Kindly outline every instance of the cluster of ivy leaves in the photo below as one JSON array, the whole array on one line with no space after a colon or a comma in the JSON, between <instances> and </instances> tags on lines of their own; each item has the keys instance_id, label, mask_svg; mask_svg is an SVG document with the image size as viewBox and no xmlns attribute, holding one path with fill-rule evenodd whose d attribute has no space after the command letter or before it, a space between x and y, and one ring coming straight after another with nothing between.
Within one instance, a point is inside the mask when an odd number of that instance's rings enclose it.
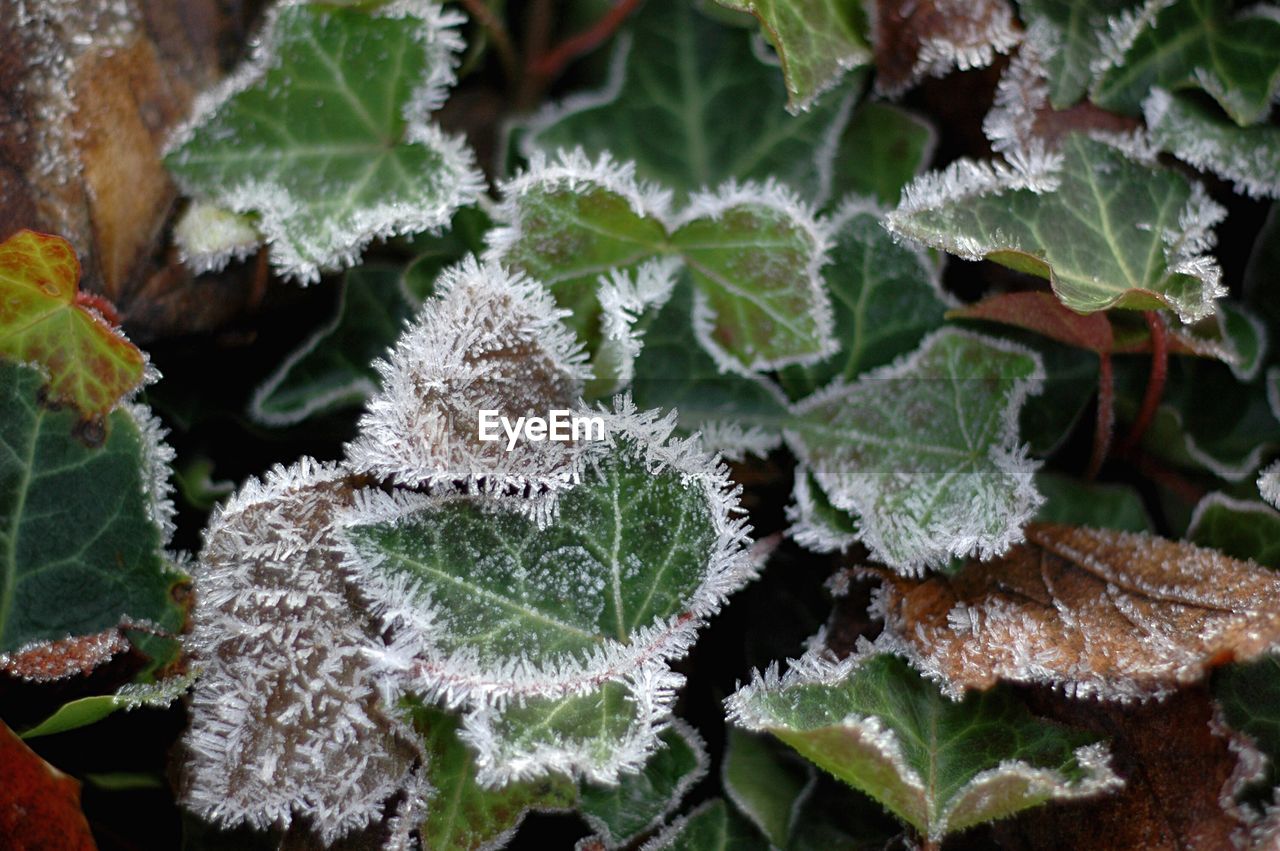
<instances>
[{"instance_id":1,"label":"cluster of ivy leaves","mask_svg":"<svg viewBox=\"0 0 1280 851\"><path fill-rule=\"evenodd\" d=\"M627 392L643 410L676 411L678 427L728 456L767 561L761 580L729 601L679 668L688 682L653 757L611 785L552 771L497 787L483 784L458 713L411 696L402 708L420 735L434 796L417 833L426 848L524 847L787 848L881 847L898 835L931 848L948 841L1045 848L1056 800L1088 799L1113 841L1183 848L1193 833L1144 831L1135 772L1221 832L1261 846L1275 838L1265 813L1275 779L1276 609L1268 570L1280 567L1275 458L1280 451L1280 301L1271 278L1280 255L1280 130L1272 116L1280 83L1280 11L1219 0L977 3L966 18L948 3L882 4L862 15L838 3L648 1L537 110L510 113L495 163L476 163L480 127L442 129L432 111L483 93L501 79L491 19L465 24L434 4L281 4L269 11L256 56L172 140L165 162L191 202L174 236L194 266L213 267L262 251L281 281L265 314L223 336L151 345L162 379L113 323L109 306L78 290L74 246L24 231L0 245L0 659L6 721L32 745L103 732L122 708L157 713L192 682L179 637L199 591L198 537L211 507L245 477L302 454L336 459L386 375L374 365L434 300L440 272L474 254L529 276L549 289L593 369L589 402ZM910 641L953 613L982 613L1029 555L1133 595L1109 620L1046 579L1047 604L1019 608L1008 642L1042 639L1054 606L1090 646L1091 669L1009 664L980 687L962 652ZM1179 734L1234 768L1235 748L1262 755L1248 784L1228 789L1217 775L1169 777L1129 716L1082 698L1203 701ZM1139 631L1209 624L1175 619L1189 608L1224 613L1221 642L1172 650L1178 670L1138 653ZM272 832L233 831L188 817L180 833L188 847L280 842ZM94 773L101 795L163 785L153 772ZM1180 543L1166 551L1144 539L1100 537L1082 557L1074 527L1158 535ZM474 53L453 77L464 34ZM514 718L512 741L540 730ZM980 91L960 114L946 100ZM882 582L867 616L866 583ZM935 610L948 593L968 607Z\"/></svg>"}]
</instances>

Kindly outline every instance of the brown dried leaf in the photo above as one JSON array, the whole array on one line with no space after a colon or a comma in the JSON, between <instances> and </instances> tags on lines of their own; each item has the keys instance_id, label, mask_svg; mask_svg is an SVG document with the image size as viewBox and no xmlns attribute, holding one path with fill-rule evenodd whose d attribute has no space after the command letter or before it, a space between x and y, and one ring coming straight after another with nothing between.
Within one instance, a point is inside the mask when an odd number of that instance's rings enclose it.
<instances>
[{"instance_id":1,"label":"brown dried leaf","mask_svg":"<svg viewBox=\"0 0 1280 851\"><path fill-rule=\"evenodd\" d=\"M939 678L952 693L988 688L1000 680L1055 685L1073 696L1125 701L1163 696L1177 688L1200 681L1211 668L1236 660L1245 661L1280 646L1280 574L1191 544L1142 534L1033 523L1025 529L1027 542L988 562L971 561L956 573L918 580L875 569L884 581L875 607L884 615L886 633L926 672Z\"/></svg>"},{"instance_id":2,"label":"brown dried leaf","mask_svg":"<svg viewBox=\"0 0 1280 851\"><path fill-rule=\"evenodd\" d=\"M1243 824L1222 806L1223 795L1233 790L1242 761L1229 738L1217 735L1212 703L1206 689L1198 687L1181 692L1160 703L1101 706L1091 702L1068 701L1045 691L1031 696L1035 712L1110 739L1113 767L1126 783L1115 795L1032 810L992 828L1002 848L1012 851L1063 849L1098 851L1226 851L1234 848L1233 835L1243 835Z\"/></svg>"},{"instance_id":3,"label":"brown dried leaf","mask_svg":"<svg viewBox=\"0 0 1280 851\"><path fill-rule=\"evenodd\" d=\"M17 851L92 851L96 845L80 806L80 783L47 763L0 720L0 846Z\"/></svg>"},{"instance_id":4,"label":"brown dried leaf","mask_svg":"<svg viewBox=\"0 0 1280 851\"><path fill-rule=\"evenodd\" d=\"M873 35L875 63L878 71L876 89L884 95L899 95L927 76L942 76L953 68L964 70L988 66L993 61L996 53L1005 53L1017 43L1021 34L1007 0L877 0L874 5Z\"/></svg>"},{"instance_id":5,"label":"brown dried leaf","mask_svg":"<svg viewBox=\"0 0 1280 851\"><path fill-rule=\"evenodd\" d=\"M36 682L47 682L79 674L86 675L118 654L128 650L131 646L121 630L114 627L97 634L73 637L34 645L10 654L0 654L0 673Z\"/></svg>"}]
</instances>

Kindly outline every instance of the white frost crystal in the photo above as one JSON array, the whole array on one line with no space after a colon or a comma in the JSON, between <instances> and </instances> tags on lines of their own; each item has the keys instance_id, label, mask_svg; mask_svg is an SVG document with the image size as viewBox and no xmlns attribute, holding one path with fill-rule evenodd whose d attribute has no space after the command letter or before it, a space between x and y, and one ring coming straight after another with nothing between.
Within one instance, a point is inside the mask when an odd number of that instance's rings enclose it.
<instances>
[{"instance_id":1,"label":"white frost crystal","mask_svg":"<svg viewBox=\"0 0 1280 851\"><path fill-rule=\"evenodd\" d=\"M1259 491L1263 497L1275 507L1280 508L1280 462L1276 462L1265 469L1259 477L1258 482Z\"/></svg>"},{"instance_id":2,"label":"white frost crystal","mask_svg":"<svg viewBox=\"0 0 1280 851\"><path fill-rule=\"evenodd\" d=\"M246 824L256 828L287 827L299 817L326 845L381 816L384 804L400 791L417 800L426 792L417 767L422 756L416 736L406 724L389 714L379 700L367 651L378 644L376 627L364 613L341 568L330 522L334 511L351 500L343 468L304 461L290 468L275 468L262 483L251 481L218 512L210 524L194 584L198 599L189 646L202 675L194 690L191 726L183 741L191 756L184 786L186 805L204 818L226 825Z\"/></svg>"},{"instance_id":3,"label":"white frost crystal","mask_svg":"<svg viewBox=\"0 0 1280 851\"><path fill-rule=\"evenodd\" d=\"M261 246L262 238L249 218L206 202L194 201L180 216L174 227L174 240L183 263L197 273L220 271L231 262L246 259Z\"/></svg>"}]
</instances>

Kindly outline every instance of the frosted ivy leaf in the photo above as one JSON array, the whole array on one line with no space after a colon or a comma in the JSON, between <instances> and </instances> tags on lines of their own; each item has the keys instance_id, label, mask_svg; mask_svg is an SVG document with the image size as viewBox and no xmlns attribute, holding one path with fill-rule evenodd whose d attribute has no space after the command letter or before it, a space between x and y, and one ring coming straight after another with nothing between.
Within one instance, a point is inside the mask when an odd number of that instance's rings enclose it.
<instances>
[{"instance_id":1,"label":"frosted ivy leaf","mask_svg":"<svg viewBox=\"0 0 1280 851\"><path fill-rule=\"evenodd\" d=\"M198 200L238 214L252 214L278 272L306 283L318 279L320 272L353 264L365 245L373 239L443 227L456 209L477 197L483 183L462 140L447 136L428 120L453 82L454 53L462 46L454 28L462 19L428 0L407 0L369 9L286 2L272 8L252 57L222 85L202 98L191 120L171 138L165 161L183 190Z\"/></svg>"},{"instance_id":2,"label":"frosted ivy leaf","mask_svg":"<svg viewBox=\"0 0 1280 851\"><path fill-rule=\"evenodd\" d=\"M763 33L777 51L785 78L789 95L788 109L794 113L809 109L821 94L837 85L849 70L870 63L873 55L864 38L865 13L855 5L842 3L837 0L717 0L722 6L753 14L761 23Z\"/></svg>"},{"instance_id":3,"label":"frosted ivy leaf","mask_svg":"<svg viewBox=\"0 0 1280 851\"><path fill-rule=\"evenodd\" d=\"M1015 157L1012 165L959 160L943 171L924 175L905 189L903 202L884 219L890 231L971 260L986 259L1049 279L1057 296L1071 309L1084 313L1115 307L1174 309L1185 323L1211 315L1215 299L1225 294L1216 260L1204 253L1215 241L1212 228L1226 212L1208 197L1200 183L1190 183L1177 172L1134 161L1113 145L1074 132L1062 140L1060 154Z\"/></svg>"},{"instance_id":4,"label":"frosted ivy leaf","mask_svg":"<svg viewBox=\"0 0 1280 851\"><path fill-rule=\"evenodd\" d=\"M679 213L672 213L669 193L635 181L633 165L617 165L606 155L592 163L580 150L560 153L554 162L536 154L527 171L503 186L504 199L495 217L502 226L489 233L490 257L539 279L553 292L559 305L573 311L572 326L594 354L601 346L601 289L610 286L610 273L643 277L644 264L667 261L662 268L671 275L682 266L688 270L695 288L694 324L699 340L723 370L747 373L814 361L833 351L831 306L819 271L826 261L827 231L792 193L775 184L726 184L715 191L695 194Z\"/></svg>"},{"instance_id":5,"label":"frosted ivy leaf","mask_svg":"<svg viewBox=\"0 0 1280 851\"><path fill-rule=\"evenodd\" d=\"M673 418L639 413L625 399L603 417L609 444L577 456L572 486L558 497L553 515L531 518L525 501L515 497L396 495L368 490L343 520L348 562L394 638L380 661L397 687L466 711L467 738L477 749L482 782L493 783L553 770L570 771L604 781L644 763L678 684L663 663L686 652L703 621L758 570L746 553L746 526L735 516L737 496L722 465L702 453L696 440L672 441ZM585 717L594 700L614 728L629 731L620 739L562 724Z\"/></svg>"},{"instance_id":6,"label":"frosted ivy leaf","mask_svg":"<svg viewBox=\"0 0 1280 851\"><path fill-rule=\"evenodd\" d=\"M1197 86L1213 97L1239 126L1264 121L1280 86L1280 19L1273 6L1262 3L1235 12L1229 0L1147 0L1139 10L1130 10L1112 19L1090 93L1093 102L1107 109L1138 114L1143 101L1156 86L1170 91Z\"/></svg>"},{"instance_id":7,"label":"frosted ivy leaf","mask_svg":"<svg viewBox=\"0 0 1280 851\"><path fill-rule=\"evenodd\" d=\"M1108 21L1123 12L1140 6L1142 0L1020 0L1019 9L1028 26L1044 32L1049 53L1045 63L1049 78L1049 98L1054 108L1061 109L1070 106L1083 97L1092 79L1094 66L1103 61L1104 46L1108 44Z\"/></svg>"},{"instance_id":8,"label":"frosted ivy leaf","mask_svg":"<svg viewBox=\"0 0 1280 851\"><path fill-rule=\"evenodd\" d=\"M1045 372L1038 355L1010 343L948 328L928 336L917 350L891 365L864 374L855 384L838 382L795 405L793 425L786 430L786 440L835 508L857 516L857 535L877 559L905 573L919 573L954 556L999 554L1021 538L1021 527L1041 502L1031 479L1036 467L1019 441L1017 417L1028 394L1037 390Z\"/></svg>"},{"instance_id":9,"label":"frosted ivy leaf","mask_svg":"<svg viewBox=\"0 0 1280 851\"><path fill-rule=\"evenodd\" d=\"M536 113L519 143L525 158L580 146L593 158L610 152L617 159L634 162L639 177L669 187L680 197L730 180L778 180L817 204L828 196L837 157L836 143L848 121L855 94L831 93L797 116L784 111L789 96L776 67L760 61L747 28L726 26L686 0L652 0L643 4L619 39L602 90L577 93ZM751 115L751 133L741 132L742 115Z\"/></svg>"},{"instance_id":10,"label":"frosted ivy leaf","mask_svg":"<svg viewBox=\"0 0 1280 851\"><path fill-rule=\"evenodd\" d=\"M1237 192L1252 197L1280 197L1280 128L1267 124L1242 128L1217 116L1187 96L1170 94L1162 89L1154 89L1143 103L1144 116L1154 143L1197 168L1210 171L1232 181Z\"/></svg>"},{"instance_id":11,"label":"frosted ivy leaf","mask_svg":"<svg viewBox=\"0 0 1280 851\"><path fill-rule=\"evenodd\" d=\"M884 95L898 96L927 76L942 77L954 69L963 70L986 67L994 61L996 54L1008 52L1019 40L1021 35L1009 3L1004 0L874 0L871 11L875 62L877 70L876 90Z\"/></svg>"},{"instance_id":12,"label":"frosted ivy leaf","mask_svg":"<svg viewBox=\"0 0 1280 851\"><path fill-rule=\"evenodd\" d=\"M242 215L203 201L194 201L183 212L175 223L173 236L181 261L198 274L221 270L233 261L243 260L255 253L263 241L250 216Z\"/></svg>"},{"instance_id":13,"label":"frosted ivy leaf","mask_svg":"<svg viewBox=\"0 0 1280 851\"><path fill-rule=\"evenodd\" d=\"M1235 499L1220 491L1213 491L1199 501L1193 512L1184 537L1199 546L1213 549L1237 559L1250 560L1269 567L1280 569L1280 514L1273 507L1255 499L1245 500Z\"/></svg>"},{"instance_id":14,"label":"frosted ivy leaf","mask_svg":"<svg viewBox=\"0 0 1280 851\"><path fill-rule=\"evenodd\" d=\"M381 816L385 802L400 791L417 800L427 792L414 767L422 752L414 732L380 703L369 653L381 645L376 620L366 614L342 567L332 528L333 512L351 503L353 488L344 469L304 461L290 468L277 468L262 482L252 481L216 513L207 531L196 579L196 607L188 646L203 675L194 689L190 726L182 742L190 756L182 783L184 803L204 819L228 826L283 827L302 817L325 845Z\"/></svg>"},{"instance_id":15,"label":"frosted ivy leaf","mask_svg":"<svg viewBox=\"0 0 1280 851\"><path fill-rule=\"evenodd\" d=\"M686 815L675 820L642 846L639 851L762 851L771 847L750 822L740 815L722 799L716 798L701 804Z\"/></svg>"},{"instance_id":16,"label":"frosted ivy leaf","mask_svg":"<svg viewBox=\"0 0 1280 851\"><path fill-rule=\"evenodd\" d=\"M1035 476L1036 489L1046 498L1034 518L1039 521L1140 532L1151 530L1153 524L1139 492L1130 485L1087 481L1058 473L1042 471Z\"/></svg>"},{"instance_id":17,"label":"frosted ivy leaf","mask_svg":"<svg viewBox=\"0 0 1280 851\"><path fill-rule=\"evenodd\" d=\"M510 451L506 434L493 441L481 441L479 415L486 408L506 417L545 416L550 409L569 409L581 393L582 381L590 374L571 332L560 321L563 315L541 284L492 262L480 263L471 257L445 271L436 282L436 295L426 302L387 360L375 363L383 388L371 400L359 424L359 436L346 448L351 468L410 486L481 481L490 490L529 485L554 488L568 483L575 444L560 442L523 442L519 451Z\"/></svg>"},{"instance_id":18,"label":"frosted ivy leaf","mask_svg":"<svg viewBox=\"0 0 1280 851\"><path fill-rule=\"evenodd\" d=\"M858 523L850 514L834 507L814 479L812 471L797 466L792 494L792 503L786 507L786 517L790 524L786 534L804 548L819 553L844 552L858 541Z\"/></svg>"},{"instance_id":19,"label":"frosted ivy leaf","mask_svg":"<svg viewBox=\"0 0 1280 851\"><path fill-rule=\"evenodd\" d=\"M1257 484L1262 497L1276 507L1280 509L1280 462L1276 462L1263 470L1259 477Z\"/></svg>"},{"instance_id":20,"label":"frosted ivy leaf","mask_svg":"<svg viewBox=\"0 0 1280 851\"><path fill-rule=\"evenodd\" d=\"M1200 681L1225 660L1247 661L1280 647L1280 613L1274 602L1280 592L1280 576L1274 571L1181 541L1172 541L1145 534L1036 523L1025 528L1027 541L991 562L971 561L958 571L917 581L877 570L885 581L872 609L884 619L886 640L910 655L917 667L942 683L951 694L990 688L999 680L1054 685L1071 696L1123 701L1162 697L1177 689Z\"/></svg>"},{"instance_id":21,"label":"frosted ivy leaf","mask_svg":"<svg viewBox=\"0 0 1280 851\"><path fill-rule=\"evenodd\" d=\"M579 812L595 832L593 839L610 851L630 846L640 837L656 828L678 807L685 796L706 774L709 760L703 740L694 728L675 718L660 736L661 746L648 760L640 773L623 775L617 785L582 784L579 802Z\"/></svg>"},{"instance_id":22,"label":"frosted ivy leaf","mask_svg":"<svg viewBox=\"0 0 1280 851\"><path fill-rule=\"evenodd\" d=\"M898 657L882 653L852 656L839 663L813 652L793 662L784 677L773 666L725 701L731 722L748 729L770 732L834 776L869 795L934 843L949 834L1044 803L1097 796L1123 785L1110 768L1107 747L1090 736L1034 717L1009 691L997 690L968 696L963 702L952 702Z\"/></svg>"}]
</instances>

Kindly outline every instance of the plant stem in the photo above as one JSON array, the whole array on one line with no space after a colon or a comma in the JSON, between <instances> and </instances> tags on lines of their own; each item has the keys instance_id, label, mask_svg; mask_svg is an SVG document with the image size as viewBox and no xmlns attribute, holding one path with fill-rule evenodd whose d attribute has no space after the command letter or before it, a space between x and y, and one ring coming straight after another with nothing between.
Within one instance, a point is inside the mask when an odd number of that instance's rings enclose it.
<instances>
[{"instance_id":1,"label":"plant stem","mask_svg":"<svg viewBox=\"0 0 1280 851\"><path fill-rule=\"evenodd\" d=\"M549 81L558 76L570 61L595 49L612 36L626 19L640 4L640 0L619 0L612 8L586 29L564 40L549 52L539 55L531 55L528 72Z\"/></svg>"},{"instance_id":2,"label":"plant stem","mask_svg":"<svg viewBox=\"0 0 1280 851\"><path fill-rule=\"evenodd\" d=\"M1163 394L1168 370L1168 342L1166 328L1159 314L1154 311L1145 311L1144 316L1150 330L1152 345L1152 363L1147 385L1139 412L1123 444L1124 450L1132 449L1138 445L1153 420Z\"/></svg>"},{"instance_id":3,"label":"plant stem","mask_svg":"<svg viewBox=\"0 0 1280 851\"><path fill-rule=\"evenodd\" d=\"M552 0L532 0L529 4L524 23L523 55L530 59L543 55L550 40L553 22L555 17ZM518 111L530 110L540 101L546 80L535 74L526 66L523 71L515 98L515 105Z\"/></svg>"},{"instance_id":4,"label":"plant stem","mask_svg":"<svg viewBox=\"0 0 1280 851\"><path fill-rule=\"evenodd\" d=\"M1113 435L1114 421L1114 387L1111 354L1102 350L1099 354L1099 380L1096 418L1092 452L1086 474L1087 479L1092 480L1096 477L1107 457Z\"/></svg>"},{"instance_id":5,"label":"plant stem","mask_svg":"<svg viewBox=\"0 0 1280 851\"><path fill-rule=\"evenodd\" d=\"M461 0L469 15L485 30L491 41L498 56L509 85L514 86L520 81L521 67L520 60L505 24L493 11L486 0Z\"/></svg>"}]
</instances>

